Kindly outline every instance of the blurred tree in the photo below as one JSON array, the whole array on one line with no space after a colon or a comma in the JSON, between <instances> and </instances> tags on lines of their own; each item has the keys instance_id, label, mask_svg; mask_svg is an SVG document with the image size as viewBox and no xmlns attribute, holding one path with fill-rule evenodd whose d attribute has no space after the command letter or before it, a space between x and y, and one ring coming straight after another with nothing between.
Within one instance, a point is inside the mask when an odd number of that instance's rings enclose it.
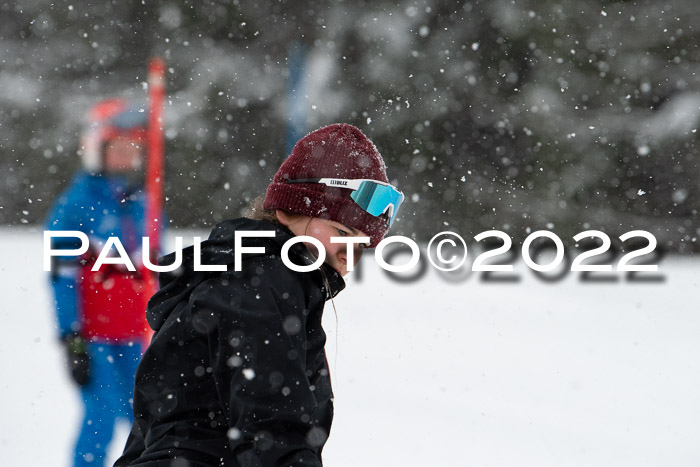
<instances>
[{"instance_id":1,"label":"blurred tree","mask_svg":"<svg viewBox=\"0 0 700 467\"><path fill-rule=\"evenodd\" d=\"M425 240L448 225L467 237L490 228L507 230L520 242L528 229L553 228L564 240L587 228L598 228L614 236L634 228L650 230L671 250L696 250L698 194L697 126L700 119L700 56L696 5L692 0L644 1L415 1L304 2L176 1L142 4L102 1L85 6L39 0L24 6L8 3L0 5L0 166L6 181L0 185L0 223L9 224L41 220L48 204L76 168L81 116L90 103L106 95L142 97L147 58L158 53L169 62L169 99L166 110L168 164L166 192L170 217L177 226L203 226L239 214L250 199L262 192L284 155L285 96L288 44L298 40L309 49L309 129L340 120L356 124L375 140L388 162L390 175L408 195L395 231Z\"/></svg>"}]
</instances>

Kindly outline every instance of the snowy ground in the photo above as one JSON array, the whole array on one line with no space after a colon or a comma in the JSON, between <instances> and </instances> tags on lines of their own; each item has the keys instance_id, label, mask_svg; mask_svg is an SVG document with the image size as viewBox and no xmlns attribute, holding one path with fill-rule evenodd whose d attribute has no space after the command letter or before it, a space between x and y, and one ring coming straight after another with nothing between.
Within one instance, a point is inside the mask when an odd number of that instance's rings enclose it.
<instances>
[{"instance_id":1,"label":"snowy ground","mask_svg":"<svg viewBox=\"0 0 700 467\"><path fill-rule=\"evenodd\" d=\"M661 263L662 283L580 283L572 273L561 282L547 284L522 267L520 283L485 284L473 277L458 283L448 283L433 271L409 286L390 281L372 262L365 262L362 281L355 280L335 301L338 314L338 332L332 306L327 306L325 319L336 400L336 419L324 454L325 464L332 467L381 466L696 466L700 464L700 315L698 306L700 259L670 258ZM3 291L3 305L0 309L0 466L67 466L79 416L78 397L67 377L57 343L45 274L42 270L40 230L0 230L0 281ZM126 426L122 429L112 451L116 456L125 438Z\"/></svg>"}]
</instances>

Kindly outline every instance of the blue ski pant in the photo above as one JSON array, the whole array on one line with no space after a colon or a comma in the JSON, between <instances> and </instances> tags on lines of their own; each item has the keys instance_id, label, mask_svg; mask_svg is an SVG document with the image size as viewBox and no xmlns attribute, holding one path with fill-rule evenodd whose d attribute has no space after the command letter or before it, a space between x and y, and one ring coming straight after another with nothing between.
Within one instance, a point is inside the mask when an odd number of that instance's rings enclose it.
<instances>
[{"instance_id":1,"label":"blue ski pant","mask_svg":"<svg viewBox=\"0 0 700 467\"><path fill-rule=\"evenodd\" d=\"M74 466L103 466L107 448L112 438L115 424L118 418L123 418L133 423L132 402L135 373L142 354L141 345L136 343L127 345L121 344L89 343L88 348L90 359L90 380L81 390L84 409L84 416L80 433L75 446L74 459Z\"/></svg>"}]
</instances>

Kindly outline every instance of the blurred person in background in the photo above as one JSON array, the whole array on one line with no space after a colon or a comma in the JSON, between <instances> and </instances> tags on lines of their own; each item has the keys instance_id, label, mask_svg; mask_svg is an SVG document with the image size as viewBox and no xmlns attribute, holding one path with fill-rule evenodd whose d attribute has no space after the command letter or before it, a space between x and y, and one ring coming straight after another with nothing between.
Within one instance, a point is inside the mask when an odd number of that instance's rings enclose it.
<instances>
[{"instance_id":1,"label":"blurred person in background","mask_svg":"<svg viewBox=\"0 0 700 467\"><path fill-rule=\"evenodd\" d=\"M220 270L194 270L195 248L182 250L182 265L177 271L160 274L161 289L149 302L147 318L155 333L138 369L134 397L135 420L123 454L115 466L322 466L321 451L329 435L333 414L333 398L328 364L324 348L326 337L321 324L324 304L344 288L348 265L357 263L364 246L375 247L387 233L404 195L388 183L384 161L374 145L360 130L348 124L336 124L314 131L299 140L267 188L264 202L254 203L248 217L228 220L217 225L201 246L200 265L219 265ZM287 250L292 263L310 267L309 272L295 272L281 260L286 242L300 235L310 237L323 247L325 254L307 238ZM240 271L235 271L236 232L247 231L254 236L242 239L243 246L265 248L255 253L243 252ZM356 241L348 245L330 242L333 236ZM162 265L174 264L176 252L160 260ZM275 236L263 236L261 231L268 231Z\"/></svg>"},{"instance_id":2,"label":"blurred person in background","mask_svg":"<svg viewBox=\"0 0 700 467\"><path fill-rule=\"evenodd\" d=\"M145 281L138 272L129 271L124 265L104 264L96 271L91 270L101 249L109 237L117 237L134 265L139 265L144 227L145 196L143 190L143 172L147 119L147 112L121 99L109 99L96 104L88 113L88 125L83 135L81 156L83 168L73 178L69 185L54 203L46 221L47 230L82 231L90 239L90 249L80 257L56 257L52 266L51 279L60 340L66 353L69 373L81 392L84 414L74 453L74 466L102 466L117 418L133 421L132 402L134 376L146 340L150 334L145 317L147 299ZM52 249L76 249L75 238L54 237Z\"/></svg>"}]
</instances>

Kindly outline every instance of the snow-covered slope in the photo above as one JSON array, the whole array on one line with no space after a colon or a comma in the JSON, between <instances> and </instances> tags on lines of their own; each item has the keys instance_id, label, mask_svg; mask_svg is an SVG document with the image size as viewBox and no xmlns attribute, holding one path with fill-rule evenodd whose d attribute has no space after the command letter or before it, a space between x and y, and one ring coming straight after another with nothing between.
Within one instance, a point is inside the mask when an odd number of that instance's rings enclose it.
<instances>
[{"instance_id":1,"label":"snow-covered slope","mask_svg":"<svg viewBox=\"0 0 700 467\"><path fill-rule=\"evenodd\" d=\"M330 302L326 308L327 346L336 397L336 419L323 457L327 466L608 466L697 466L700 462L700 311L697 305L699 260L690 258L670 258L661 263L662 283L582 283L572 274L560 283L545 283L521 267L521 283L485 284L473 276L459 283L447 282L433 271L412 285L395 284L371 261L364 262L362 280L353 279L335 301L337 323ZM68 379L57 342L46 277L41 264L41 231L0 229L0 280L3 292L0 321L0 465L24 466L69 465L71 447L80 416L78 398ZM111 452L116 456L126 436L126 426L122 426Z\"/></svg>"}]
</instances>

